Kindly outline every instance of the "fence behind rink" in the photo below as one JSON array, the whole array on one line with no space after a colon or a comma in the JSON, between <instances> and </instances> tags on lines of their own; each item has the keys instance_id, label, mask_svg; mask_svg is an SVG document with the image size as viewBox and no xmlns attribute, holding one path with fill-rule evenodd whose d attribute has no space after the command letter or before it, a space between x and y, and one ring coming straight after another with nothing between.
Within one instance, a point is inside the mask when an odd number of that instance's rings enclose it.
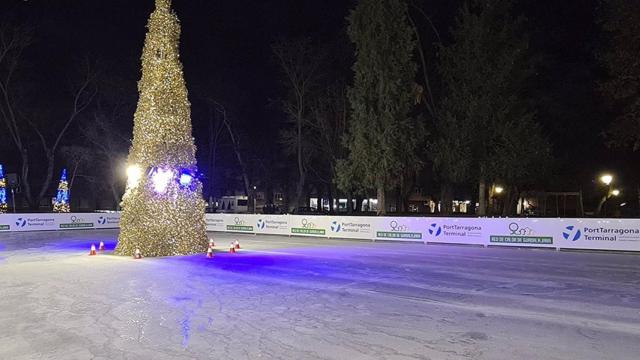
<instances>
[{"instance_id":1,"label":"fence behind rink","mask_svg":"<svg viewBox=\"0 0 640 360\"><path fill-rule=\"evenodd\" d=\"M241 233L315 237L320 241L324 238L337 238L369 240L408 241L430 243L469 244L489 246L546 247L560 249L578 249L640 251L640 219L580 219L536 218L460 218L428 217L376 217L277 215L245 214L206 214L207 230L213 232ZM106 229L119 227L120 213L85 213L51 214L0 214L0 232L56 230Z\"/></svg>"}]
</instances>

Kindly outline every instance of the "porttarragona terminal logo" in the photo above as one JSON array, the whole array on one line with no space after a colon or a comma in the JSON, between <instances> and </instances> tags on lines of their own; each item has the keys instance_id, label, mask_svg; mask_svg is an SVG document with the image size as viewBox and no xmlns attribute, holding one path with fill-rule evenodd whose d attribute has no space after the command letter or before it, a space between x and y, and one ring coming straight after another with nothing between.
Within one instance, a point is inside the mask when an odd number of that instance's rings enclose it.
<instances>
[{"instance_id":1,"label":"porttarragona terminal logo","mask_svg":"<svg viewBox=\"0 0 640 360\"><path fill-rule=\"evenodd\" d=\"M433 223L429 226L428 230L429 234L434 236L436 237L440 235L442 231L442 229L437 223Z\"/></svg>"},{"instance_id":2,"label":"porttarragona terminal logo","mask_svg":"<svg viewBox=\"0 0 640 360\"><path fill-rule=\"evenodd\" d=\"M264 220L262 219L258 219L257 224L257 228L262 230L263 229L265 228L266 224Z\"/></svg>"},{"instance_id":3,"label":"porttarragona terminal logo","mask_svg":"<svg viewBox=\"0 0 640 360\"><path fill-rule=\"evenodd\" d=\"M544 245L553 244L553 237L547 236L536 236L533 228L521 225L515 222L511 222L508 226L509 235L490 235L490 243L501 243L524 244L537 244Z\"/></svg>"},{"instance_id":4,"label":"porttarragona terminal logo","mask_svg":"<svg viewBox=\"0 0 640 360\"><path fill-rule=\"evenodd\" d=\"M227 225L227 230L234 231L248 232L252 232L253 230L253 226L247 225L246 226L244 220L240 219L239 217L235 217L233 221L234 221L234 225Z\"/></svg>"},{"instance_id":5,"label":"porttarragona terminal logo","mask_svg":"<svg viewBox=\"0 0 640 360\"><path fill-rule=\"evenodd\" d=\"M330 228L333 233L352 234L367 234L371 233L372 224L368 221L364 220L353 219L353 221L343 221L335 220L331 222Z\"/></svg>"},{"instance_id":6,"label":"porttarragona terminal logo","mask_svg":"<svg viewBox=\"0 0 640 360\"><path fill-rule=\"evenodd\" d=\"M98 219L98 224L102 225L106 224L107 219L103 216L100 216Z\"/></svg>"},{"instance_id":7,"label":"porttarragona terminal logo","mask_svg":"<svg viewBox=\"0 0 640 360\"><path fill-rule=\"evenodd\" d=\"M303 217L300 221L300 227L295 227L291 228L291 233L296 234L321 235L325 235L326 232L325 229L317 228L315 223Z\"/></svg>"},{"instance_id":8,"label":"porttarragona terminal logo","mask_svg":"<svg viewBox=\"0 0 640 360\"><path fill-rule=\"evenodd\" d=\"M378 238L411 239L422 239L422 232L409 232L408 226L404 224L400 224L397 220L391 220L388 225L389 231L378 231L376 235Z\"/></svg>"},{"instance_id":9,"label":"porttarragona terminal logo","mask_svg":"<svg viewBox=\"0 0 640 360\"><path fill-rule=\"evenodd\" d=\"M27 220L23 218L18 218L16 222L16 226L20 227L21 228L26 226L27 224Z\"/></svg>"},{"instance_id":10,"label":"porttarragona terminal logo","mask_svg":"<svg viewBox=\"0 0 640 360\"><path fill-rule=\"evenodd\" d=\"M629 241L636 242L640 241L640 229L633 227L611 224L604 224L604 225L596 227L585 226L581 227L571 225L566 227L562 234L566 240L576 241L580 240L589 241Z\"/></svg>"},{"instance_id":11,"label":"porttarragona terminal logo","mask_svg":"<svg viewBox=\"0 0 640 360\"><path fill-rule=\"evenodd\" d=\"M565 227L565 230L562 235L564 239L568 240L575 241L579 240L581 236L581 232L579 228L572 225Z\"/></svg>"}]
</instances>

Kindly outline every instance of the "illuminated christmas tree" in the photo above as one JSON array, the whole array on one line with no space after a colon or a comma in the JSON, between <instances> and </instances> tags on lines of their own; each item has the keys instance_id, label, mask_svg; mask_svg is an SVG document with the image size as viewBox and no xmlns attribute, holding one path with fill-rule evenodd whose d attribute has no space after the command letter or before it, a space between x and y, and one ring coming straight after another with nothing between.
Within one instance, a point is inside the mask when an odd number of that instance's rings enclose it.
<instances>
[{"instance_id":1,"label":"illuminated christmas tree","mask_svg":"<svg viewBox=\"0 0 640 360\"><path fill-rule=\"evenodd\" d=\"M62 213L70 212L69 199L69 191L67 177L67 170L63 168L61 175L55 200L53 206L53 212Z\"/></svg>"},{"instance_id":2,"label":"illuminated christmas tree","mask_svg":"<svg viewBox=\"0 0 640 360\"><path fill-rule=\"evenodd\" d=\"M6 181L4 176L4 172L3 165L0 164L0 213L6 213L7 211L7 204L6 185Z\"/></svg>"},{"instance_id":3,"label":"illuminated christmas tree","mask_svg":"<svg viewBox=\"0 0 640 360\"><path fill-rule=\"evenodd\" d=\"M177 17L171 10L171 0L156 0L156 10L151 14L148 24L148 31L142 55L142 77L138 85L139 99L134 119L133 140L128 159L128 184L122 203L123 211L120 224L121 228L116 254L123 255L133 255L138 248L144 256L169 256L205 252L208 244L204 219L205 203L202 197L202 184L196 177L197 169L189 103L179 53L180 26Z\"/></svg>"}]
</instances>

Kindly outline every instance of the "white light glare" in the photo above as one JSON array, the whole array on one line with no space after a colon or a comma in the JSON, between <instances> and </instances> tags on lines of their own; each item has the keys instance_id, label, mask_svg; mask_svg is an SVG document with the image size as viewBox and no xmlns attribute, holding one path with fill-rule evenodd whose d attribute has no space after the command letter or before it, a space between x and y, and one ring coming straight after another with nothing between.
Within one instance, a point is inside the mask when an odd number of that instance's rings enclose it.
<instances>
[{"instance_id":1,"label":"white light glare","mask_svg":"<svg viewBox=\"0 0 640 360\"><path fill-rule=\"evenodd\" d=\"M135 165L130 165L127 169L127 187L132 188L136 187L138 184L140 180L142 173L142 172L139 166Z\"/></svg>"},{"instance_id":2,"label":"white light glare","mask_svg":"<svg viewBox=\"0 0 640 360\"><path fill-rule=\"evenodd\" d=\"M162 194L166 192L168 185L170 181L173 176L173 172L168 169L162 169L158 168L152 176L152 180L154 189L157 193Z\"/></svg>"},{"instance_id":3,"label":"white light glare","mask_svg":"<svg viewBox=\"0 0 640 360\"><path fill-rule=\"evenodd\" d=\"M600 176L600 181L606 185L610 185L612 183L613 177L612 175L607 174Z\"/></svg>"}]
</instances>

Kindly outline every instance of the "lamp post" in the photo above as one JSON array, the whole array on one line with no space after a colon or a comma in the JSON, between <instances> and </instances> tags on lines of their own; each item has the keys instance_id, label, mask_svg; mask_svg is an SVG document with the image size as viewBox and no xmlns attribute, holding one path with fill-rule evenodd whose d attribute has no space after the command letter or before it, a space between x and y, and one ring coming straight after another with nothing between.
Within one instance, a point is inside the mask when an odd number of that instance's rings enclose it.
<instances>
[{"instance_id":1,"label":"lamp post","mask_svg":"<svg viewBox=\"0 0 640 360\"><path fill-rule=\"evenodd\" d=\"M254 214L257 214L257 196L256 189L257 191L257 186L254 185L253 188L253 206Z\"/></svg>"},{"instance_id":2,"label":"lamp post","mask_svg":"<svg viewBox=\"0 0 640 360\"><path fill-rule=\"evenodd\" d=\"M609 174L603 174L599 179L601 183L607 186L607 191L605 195L601 199L598 205L596 212L597 215L601 215L604 206L606 202L609 198L619 196L620 194L620 190L612 188L612 184L614 179L613 175Z\"/></svg>"}]
</instances>

